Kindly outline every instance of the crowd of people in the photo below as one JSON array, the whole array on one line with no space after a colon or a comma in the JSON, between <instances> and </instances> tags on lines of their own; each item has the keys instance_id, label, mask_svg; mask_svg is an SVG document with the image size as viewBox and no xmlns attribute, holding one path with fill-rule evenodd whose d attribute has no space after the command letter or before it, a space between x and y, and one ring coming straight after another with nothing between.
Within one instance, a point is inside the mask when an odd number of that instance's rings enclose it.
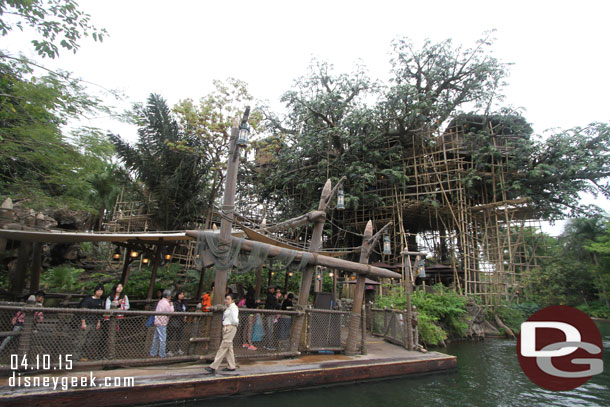
<instances>
[{"instance_id":1,"label":"crowd of people","mask_svg":"<svg viewBox=\"0 0 610 407\"><path fill-rule=\"evenodd\" d=\"M239 296L228 286L225 292L225 306L232 311L223 318L223 340L221 360L226 355L230 369L234 369L234 356L232 346L235 336L246 350L255 351L261 346L270 351L277 350L281 342L289 339L292 320L290 315L280 313L256 312L261 307L267 310L293 310L294 293L282 293L281 287L270 287L264 301L256 299L254 287L250 286ZM189 320L187 316L151 315L145 324L154 330L149 356L162 358L186 354L186 328ZM109 295L104 298L104 285L98 284L93 290L92 294L84 297L77 307L89 310L112 310L116 321L116 332L120 333L124 322L124 314L120 312L130 310L129 300L121 283L115 283ZM76 331L73 348L74 360L87 360L85 349L88 344L92 344L105 323L110 317L101 313L74 313L72 326ZM160 288L157 293L156 313L163 314L178 312L187 312L184 290L179 289L175 291ZM0 353L5 349L24 327L25 311L18 311L10 321L15 335L7 336L0 345ZM211 312L214 284L210 290L204 294L196 308L204 312ZM29 297L27 302L32 305L42 307L45 297L44 291L39 291ZM34 313L34 323L40 323L44 320L42 310ZM247 309L248 313L239 324L239 309ZM210 318L205 318L209 328Z\"/></svg>"}]
</instances>

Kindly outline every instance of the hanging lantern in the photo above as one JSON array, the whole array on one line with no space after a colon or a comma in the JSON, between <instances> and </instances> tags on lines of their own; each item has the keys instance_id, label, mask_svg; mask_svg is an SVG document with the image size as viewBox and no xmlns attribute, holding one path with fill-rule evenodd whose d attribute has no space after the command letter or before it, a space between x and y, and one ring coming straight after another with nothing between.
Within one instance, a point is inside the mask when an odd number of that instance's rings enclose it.
<instances>
[{"instance_id":1,"label":"hanging lantern","mask_svg":"<svg viewBox=\"0 0 610 407\"><path fill-rule=\"evenodd\" d=\"M113 255L113 259L117 260L120 259L120 253L117 249L117 251L115 251Z\"/></svg>"},{"instance_id":2,"label":"hanging lantern","mask_svg":"<svg viewBox=\"0 0 610 407\"><path fill-rule=\"evenodd\" d=\"M328 275L331 279L334 275L334 274L331 270L331 273L330 271Z\"/></svg>"},{"instance_id":3,"label":"hanging lantern","mask_svg":"<svg viewBox=\"0 0 610 407\"><path fill-rule=\"evenodd\" d=\"M164 259L167 260L171 260L172 256L171 254L167 253L166 255L165 253Z\"/></svg>"},{"instance_id":4,"label":"hanging lantern","mask_svg":"<svg viewBox=\"0 0 610 407\"><path fill-rule=\"evenodd\" d=\"M419 261L419 262L417 270L418 270L418 277L420 278L424 278L426 277L425 266L425 262L423 259Z\"/></svg>"},{"instance_id":5,"label":"hanging lantern","mask_svg":"<svg viewBox=\"0 0 610 407\"><path fill-rule=\"evenodd\" d=\"M249 127L247 123L243 123L240 127L239 132L237 143L237 145L241 147L245 147L247 146L247 142L249 131Z\"/></svg>"},{"instance_id":6,"label":"hanging lantern","mask_svg":"<svg viewBox=\"0 0 610 407\"><path fill-rule=\"evenodd\" d=\"M149 263L149 259L146 257L145 256L142 260L143 265L144 264L148 264Z\"/></svg>"},{"instance_id":7,"label":"hanging lantern","mask_svg":"<svg viewBox=\"0 0 610 407\"><path fill-rule=\"evenodd\" d=\"M293 272L291 270L289 273L288 271L288 276L291 277L293 276Z\"/></svg>"},{"instance_id":8,"label":"hanging lantern","mask_svg":"<svg viewBox=\"0 0 610 407\"><path fill-rule=\"evenodd\" d=\"M139 256L139 254L136 250L132 250L130 253L130 257L135 258Z\"/></svg>"},{"instance_id":9,"label":"hanging lantern","mask_svg":"<svg viewBox=\"0 0 610 407\"><path fill-rule=\"evenodd\" d=\"M345 209L345 201L344 203L345 198L343 188L339 188L338 190L337 197L337 209L341 210Z\"/></svg>"},{"instance_id":10,"label":"hanging lantern","mask_svg":"<svg viewBox=\"0 0 610 407\"><path fill-rule=\"evenodd\" d=\"M386 255L390 255L392 254L391 249L391 245L390 238L389 234L384 234L383 245L383 254Z\"/></svg>"},{"instance_id":11,"label":"hanging lantern","mask_svg":"<svg viewBox=\"0 0 610 407\"><path fill-rule=\"evenodd\" d=\"M272 277L275 273L273 270L271 273L271 275Z\"/></svg>"}]
</instances>

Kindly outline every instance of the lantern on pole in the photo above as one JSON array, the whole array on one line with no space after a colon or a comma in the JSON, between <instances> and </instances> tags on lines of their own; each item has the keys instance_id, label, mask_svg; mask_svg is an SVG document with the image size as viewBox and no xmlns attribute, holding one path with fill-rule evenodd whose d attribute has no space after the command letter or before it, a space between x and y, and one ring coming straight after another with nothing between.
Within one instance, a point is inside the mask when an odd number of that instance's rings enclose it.
<instances>
[{"instance_id":1,"label":"lantern on pole","mask_svg":"<svg viewBox=\"0 0 610 407\"><path fill-rule=\"evenodd\" d=\"M383 254L386 255L390 255L392 254L391 250L391 246L390 237L388 233L384 234L383 245Z\"/></svg>"},{"instance_id":2,"label":"lantern on pole","mask_svg":"<svg viewBox=\"0 0 610 407\"><path fill-rule=\"evenodd\" d=\"M345 198L343 188L339 188L337 194L337 209L341 210L345 209L345 205L344 200Z\"/></svg>"},{"instance_id":3,"label":"lantern on pole","mask_svg":"<svg viewBox=\"0 0 610 407\"><path fill-rule=\"evenodd\" d=\"M120 251L117 247L117 251L116 249L113 255L113 259L117 260L120 259Z\"/></svg>"},{"instance_id":4,"label":"lantern on pole","mask_svg":"<svg viewBox=\"0 0 610 407\"><path fill-rule=\"evenodd\" d=\"M145 256L142 260L143 265L144 264L148 264L149 263L149 259L146 257Z\"/></svg>"},{"instance_id":5,"label":"lantern on pole","mask_svg":"<svg viewBox=\"0 0 610 407\"><path fill-rule=\"evenodd\" d=\"M237 145L241 147L246 147L249 133L249 127L247 123L243 123L240 127L237 141Z\"/></svg>"},{"instance_id":6,"label":"lantern on pole","mask_svg":"<svg viewBox=\"0 0 610 407\"><path fill-rule=\"evenodd\" d=\"M139 254L135 249L130 252L130 257L135 258L139 256Z\"/></svg>"},{"instance_id":7,"label":"lantern on pole","mask_svg":"<svg viewBox=\"0 0 610 407\"><path fill-rule=\"evenodd\" d=\"M167 260L171 260L172 256L170 253L166 253L168 254L165 254L164 259Z\"/></svg>"}]
</instances>

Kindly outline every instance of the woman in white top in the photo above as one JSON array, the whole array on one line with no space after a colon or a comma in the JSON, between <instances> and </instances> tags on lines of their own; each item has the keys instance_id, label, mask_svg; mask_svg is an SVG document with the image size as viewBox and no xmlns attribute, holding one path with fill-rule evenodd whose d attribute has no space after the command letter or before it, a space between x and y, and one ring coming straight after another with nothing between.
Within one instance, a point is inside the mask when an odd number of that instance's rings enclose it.
<instances>
[{"instance_id":1,"label":"woman in white top","mask_svg":"<svg viewBox=\"0 0 610 407\"><path fill-rule=\"evenodd\" d=\"M118 283L113 286L113 288L106 300L105 307L106 310L113 310L117 309L124 310L128 310L130 307L127 295L123 294L123 285L120 283ZM122 319L124 315L116 315L117 319ZM117 331L118 329L118 320L117 322ZM105 318L108 319L108 317Z\"/></svg>"}]
</instances>

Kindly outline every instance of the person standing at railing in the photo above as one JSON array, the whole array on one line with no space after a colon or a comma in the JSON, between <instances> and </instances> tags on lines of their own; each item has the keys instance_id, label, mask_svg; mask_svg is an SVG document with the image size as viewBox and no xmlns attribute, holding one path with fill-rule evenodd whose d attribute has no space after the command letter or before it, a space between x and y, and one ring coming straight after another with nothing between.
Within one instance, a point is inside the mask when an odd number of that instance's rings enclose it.
<instances>
[{"instance_id":1,"label":"person standing at railing","mask_svg":"<svg viewBox=\"0 0 610 407\"><path fill-rule=\"evenodd\" d=\"M22 331L25 320L25 311L18 311L12 319L11 323L13 326L13 332L16 333ZM27 305L32 305L36 304L36 306L42 307L45 295L43 291L39 291L34 295L30 295L27 300ZM0 352L2 352L15 336L7 336L0 345ZM43 313L40 311L34 313L34 321L38 323L43 321Z\"/></svg>"},{"instance_id":2,"label":"person standing at railing","mask_svg":"<svg viewBox=\"0 0 610 407\"><path fill-rule=\"evenodd\" d=\"M281 314L279 320L279 330L280 340L284 341L288 339L290 331L291 325L291 316L289 315ZM283 301L281 306L281 310L293 310L293 305L294 293L288 293Z\"/></svg>"},{"instance_id":3,"label":"person standing at railing","mask_svg":"<svg viewBox=\"0 0 610 407\"><path fill-rule=\"evenodd\" d=\"M274 346L275 342L274 332L274 328L276 316L273 314L269 313L265 315L266 320L265 329L265 334L263 342L265 344L264 348L268 350L277 350ZM269 310L279 309L281 307L281 303L278 304L276 293L279 289L279 287L274 288L270 286L268 290L267 298L266 299L264 309Z\"/></svg>"},{"instance_id":4,"label":"person standing at railing","mask_svg":"<svg viewBox=\"0 0 610 407\"><path fill-rule=\"evenodd\" d=\"M152 344L150 351L150 356L154 357L158 356L162 358L166 358L166 349L167 327L169 320L169 316L161 315L155 315L154 321L155 331ZM162 294L162 298L157 305L155 312L160 313L174 312L174 307L171 301L171 296L172 294L170 290L164 290Z\"/></svg>"},{"instance_id":5,"label":"person standing at railing","mask_svg":"<svg viewBox=\"0 0 610 407\"><path fill-rule=\"evenodd\" d=\"M185 354L181 347L181 342L184 337L184 330L186 325L187 317L185 316L172 316L169 321L169 326L168 339L171 351L167 352L168 357L174 356L174 353L181 355ZM184 299L185 295L184 290L178 290L173 300L174 312L187 312L187 308Z\"/></svg>"},{"instance_id":6,"label":"person standing at railing","mask_svg":"<svg viewBox=\"0 0 610 407\"><path fill-rule=\"evenodd\" d=\"M255 319L256 318L254 313L249 313L248 316L247 325L243 331L242 346L247 349L253 351L258 349L252 343L252 336ZM248 288L244 298L244 304L245 308L250 309L256 309L257 303L255 296L254 288L250 285Z\"/></svg>"},{"instance_id":7,"label":"person standing at railing","mask_svg":"<svg viewBox=\"0 0 610 407\"><path fill-rule=\"evenodd\" d=\"M226 308L223 314L222 342L213 362L210 366L204 369L213 375L226 355L228 367L222 370L224 371L235 371L236 369L233 347L233 340L236 334L239 323L239 311L234 300L236 294L230 293L225 296L225 302Z\"/></svg>"},{"instance_id":8,"label":"person standing at railing","mask_svg":"<svg viewBox=\"0 0 610 407\"><path fill-rule=\"evenodd\" d=\"M105 306L105 310L129 310L130 307L128 297L124 294L123 290L123 286L120 282L114 285L110 294L106 299ZM120 314L116 315L117 321L117 333L119 330L119 320L123 319L124 316ZM105 318L108 319L108 317Z\"/></svg>"},{"instance_id":9,"label":"person standing at railing","mask_svg":"<svg viewBox=\"0 0 610 407\"><path fill-rule=\"evenodd\" d=\"M75 360L85 360L87 359L82 357L82 351L85 344L90 338L94 332L99 330L101 325L101 314L82 314L80 321L80 332L79 332L75 348L74 357ZM93 296L84 298L80 303L79 308L98 310L104 310L102 297L104 289L103 285L99 284L95 287Z\"/></svg>"}]
</instances>

